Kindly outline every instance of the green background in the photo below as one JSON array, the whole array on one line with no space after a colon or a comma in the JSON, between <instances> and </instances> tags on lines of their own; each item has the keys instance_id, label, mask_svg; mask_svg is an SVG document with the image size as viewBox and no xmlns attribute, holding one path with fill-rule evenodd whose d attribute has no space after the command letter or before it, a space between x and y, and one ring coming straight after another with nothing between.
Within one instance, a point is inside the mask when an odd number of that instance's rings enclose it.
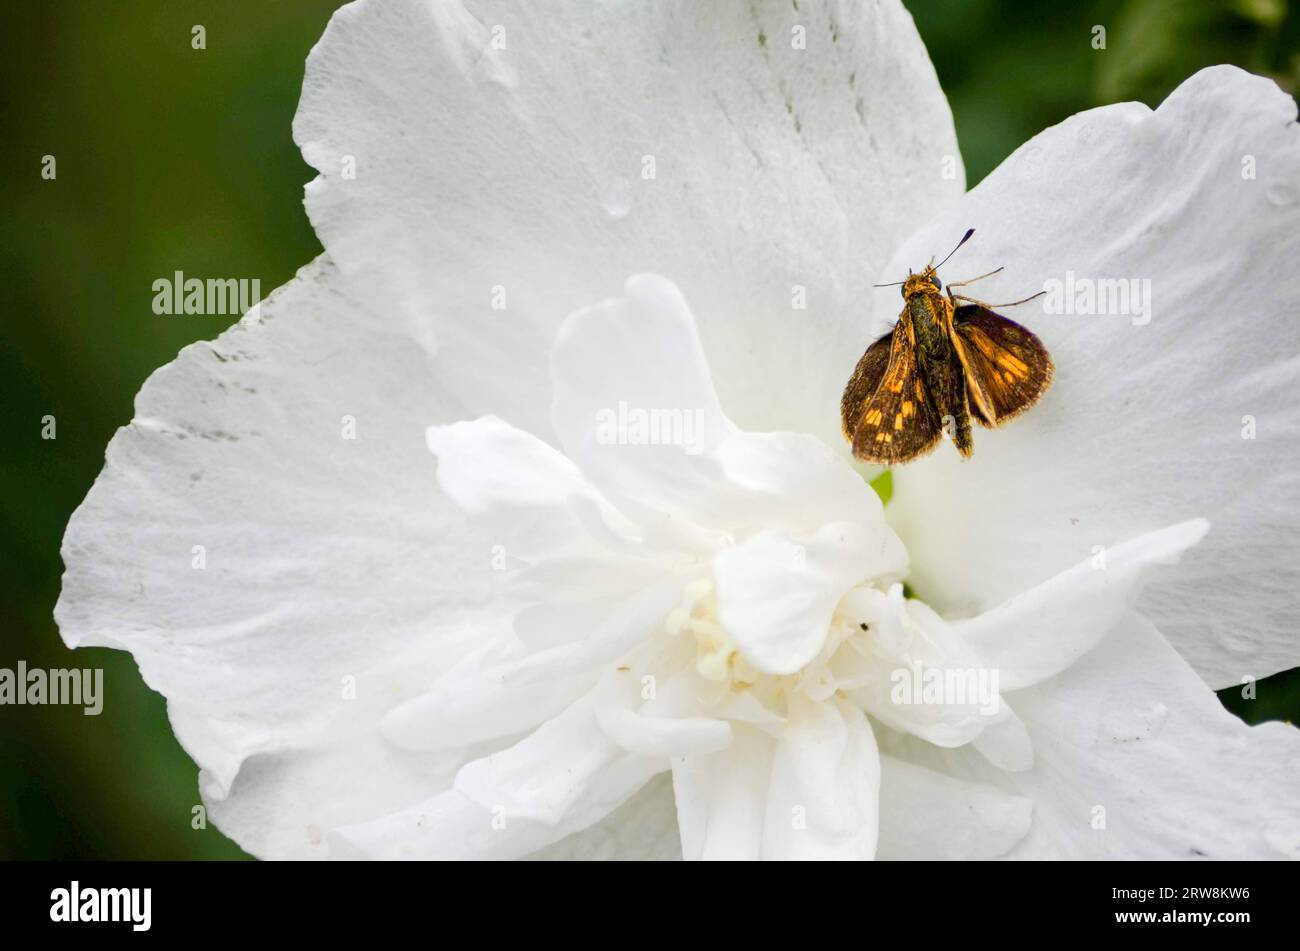
<instances>
[{"instance_id":1,"label":"green background","mask_svg":"<svg viewBox=\"0 0 1300 951\"><path fill-rule=\"evenodd\" d=\"M7 294L0 348L0 393L6 426L0 482L0 608L3 612L0 667L103 667L108 701L101 717L85 717L77 707L0 707L0 856L32 858L233 858L243 853L214 829L192 830L190 809L198 802L195 767L171 736L162 699L145 687L129 655L100 649L72 653L63 647L50 617L63 571L58 549L65 524L97 475L109 437L132 416L132 398L147 375L190 341L215 337L232 318L154 316L151 282L178 269L195 276L256 276L267 294L321 250L301 207L302 186L313 174L293 145L290 131L308 51L321 34L334 5L316 0L135 0L129 3L8 0L0 9L3 219L0 223L0 265ZM1025 139L1081 109L1129 98L1156 105L1168 91L1201 66L1227 61L1274 77L1294 95L1300 72L1300 15L1281 1L1136 0L1090 3L913 1L911 8L953 108L970 184L974 184ZM1300 670L1261 683L1258 701L1224 700L1249 720L1294 717L1300 706ZM57 158L57 179L42 181L39 164L47 153ZM207 49L191 49L192 25L206 26ZM1107 27L1107 50L1092 49L1092 26ZM41 419L57 418L57 440L41 440Z\"/></svg>"}]
</instances>

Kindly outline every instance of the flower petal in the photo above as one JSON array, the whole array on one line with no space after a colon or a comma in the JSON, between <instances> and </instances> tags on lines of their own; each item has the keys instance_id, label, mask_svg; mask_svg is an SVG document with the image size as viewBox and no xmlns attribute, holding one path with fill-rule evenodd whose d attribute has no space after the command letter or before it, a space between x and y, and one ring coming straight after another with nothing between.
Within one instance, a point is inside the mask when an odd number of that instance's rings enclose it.
<instances>
[{"instance_id":1,"label":"flower petal","mask_svg":"<svg viewBox=\"0 0 1300 951\"><path fill-rule=\"evenodd\" d=\"M1088 111L1044 132L1017 151L952 211L908 241L893 262L898 274L944 250L969 226L977 237L945 268L952 279L1006 265L1002 274L964 290L990 302L1017 300L1051 280L1148 279L1150 310L1130 316L1044 315L1042 301L1007 312L1039 334L1055 358L1056 380L1040 404L998 432L978 432L974 460L963 464L949 448L896 472L891 514L913 557L915 590L945 613L974 613L1086 558L1094 546L1197 516L1207 517L1215 529L1178 569L1154 580L1141 608L1214 687L1300 665L1300 598L1300 417L1300 270L1294 266L1300 244L1300 134L1294 101L1271 82L1230 67L1214 67L1189 78L1154 112L1135 102Z\"/></svg>"},{"instance_id":2,"label":"flower petal","mask_svg":"<svg viewBox=\"0 0 1300 951\"><path fill-rule=\"evenodd\" d=\"M854 589L839 607L854 627L865 624L872 633L858 648L838 651L831 664L834 683L869 714L895 730L908 732L940 746L959 746L974 741L983 731L1004 721L1011 713L1001 701L998 673L984 664L973 648L927 605L914 599L904 599L901 585L894 585L888 595L872 589ZM1002 739L1015 743L1014 735ZM1023 756L1023 749L1013 755Z\"/></svg>"},{"instance_id":3,"label":"flower petal","mask_svg":"<svg viewBox=\"0 0 1300 951\"><path fill-rule=\"evenodd\" d=\"M882 754L880 792L880 837L877 858L883 860L988 860L1006 853L1029 832L1034 802L1024 797L1009 795L988 784L968 782Z\"/></svg>"},{"instance_id":4,"label":"flower petal","mask_svg":"<svg viewBox=\"0 0 1300 951\"><path fill-rule=\"evenodd\" d=\"M368 305L354 296L324 256L213 342L195 344L150 378L137 398L135 418L108 446L105 468L69 524L62 549L67 572L55 615L66 643L129 649L149 686L163 694L179 740L201 769L200 785L213 822L250 852L266 858L322 855L324 834L332 826L390 812L449 782L447 762L401 755L382 742L378 722L392 704L420 691L480 638L507 630L511 601L493 584L489 540L467 528L460 513L434 490L434 461L422 445L424 427L460 412L439 388L427 358L398 337L369 333L353 317Z\"/></svg>"},{"instance_id":5,"label":"flower petal","mask_svg":"<svg viewBox=\"0 0 1300 951\"><path fill-rule=\"evenodd\" d=\"M644 761L628 758L611 765L586 785L563 819L555 824L509 816L496 807L486 807L455 788L384 818L337 828L329 836L330 857L346 859L421 860L502 860L522 858L571 837L575 839L637 793L651 778L643 773ZM623 857L645 853L626 850Z\"/></svg>"},{"instance_id":6,"label":"flower petal","mask_svg":"<svg viewBox=\"0 0 1300 951\"><path fill-rule=\"evenodd\" d=\"M1016 772L1032 768L1034 761L1032 741L1023 722L1009 706L1004 706L1007 715L988 725L971 741L971 745L994 765L1004 770Z\"/></svg>"},{"instance_id":7,"label":"flower petal","mask_svg":"<svg viewBox=\"0 0 1300 951\"><path fill-rule=\"evenodd\" d=\"M882 564L879 541L855 523L830 523L809 538L797 540L779 531L762 532L740 544L722 550L714 560L718 621L747 660L762 672L781 675L795 673L815 658L824 644L837 603L851 587L874 574L873 565Z\"/></svg>"},{"instance_id":8,"label":"flower petal","mask_svg":"<svg viewBox=\"0 0 1300 951\"><path fill-rule=\"evenodd\" d=\"M880 761L872 728L860 709L840 699L818 703L797 694L791 695L789 721L775 749L763 840L763 857L769 859L872 859L876 850L879 813Z\"/></svg>"},{"instance_id":9,"label":"flower petal","mask_svg":"<svg viewBox=\"0 0 1300 951\"><path fill-rule=\"evenodd\" d=\"M530 860L680 860L682 856L670 773L661 773L653 778L612 812L590 826L530 855Z\"/></svg>"},{"instance_id":10,"label":"flower petal","mask_svg":"<svg viewBox=\"0 0 1300 951\"><path fill-rule=\"evenodd\" d=\"M511 859L525 857L548 860L631 859L668 859L681 858L672 792L666 773L655 777L627 797L617 784L635 785L640 779L634 774L612 774L605 777L609 782L600 792L611 801L623 799L611 812L600 795L589 795L586 808L573 812L557 826L520 819L502 821L502 814L489 811L454 789L396 814L337 830L329 836L330 856L348 859Z\"/></svg>"},{"instance_id":11,"label":"flower petal","mask_svg":"<svg viewBox=\"0 0 1300 951\"><path fill-rule=\"evenodd\" d=\"M588 483L570 460L536 437L493 417L429 428L426 434L428 447L438 459L438 483L448 498L486 530L499 534L503 554L528 559L564 551L599 551L584 515L583 502L598 509L610 533L625 536L631 530Z\"/></svg>"},{"instance_id":12,"label":"flower petal","mask_svg":"<svg viewBox=\"0 0 1300 951\"><path fill-rule=\"evenodd\" d=\"M676 287L663 278L643 273L626 281L625 295L573 313L561 326L551 358L555 395L551 417L564 449L599 490L640 525L649 543L657 547L709 548L765 528L810 532L829 522L848 520L878 524L889 539L887 555L902 568L906 555L883 523L879 499L842 457L806 433L742 433L727 419L719 405L692 312Z\"/></svg>"},{"instance_id":13,"label":"flower petal","mask_svg":"<svg viewBox=\"0 0 1300 951\"><path fill-rule=\"evenodd\" d=\"M1035 802L1033 830L1010 855L1016 858L1246 859L1295 857L1300 835L1300 808L1294 792L1300 785L1300 730L1277 721L1249 727L1229 712L1149 622L1132 614L1096 649L1054 679L1008 696L1032 737L1036 761L1033 770L1006 774L964 750L938 751L909 739L908 758L967 780L988 782Z\"/></svg>"},{"instance_id":14,"label":"flower petal","mask_svg":"<svg viewBox=\"0 0 1300 951\"><path fill-rule=\"evenodd\" d=\"M701 522L708 514L722 480L721 466L712 458L719 444L737 430L721 411L690 309L673 283L652 275L639 275L626 281L625 295L575 312L561 325L550 360L553 386L552 422L567 455L620 508L632 514L644 507L673 514L689 513ZM727 524L726 516L714 514L715 524Z\"/></svg>"},{"instance_id":15,"label":"flower petal","mask_svg":"<svg viewBox=\"0 0 1300 951\"><path fill-rule=\"evenodd\" d=\"M1147 534L1095 553L1093 557L974 618L952 622L951 629L975 649L983 663L1000 671L1000 690L1009 691L1026 687L1059 673L1103 640L1110 631L1131 609L1151 566L1176 562L1182 553L1204 537L1210 526L1200 518Z\"/></svg>"},{"instance_id":16,"label":"flower petal","mask_svg":"<svg viewBox=\"0 0 1300 951\"><path fill-rule=\"evenodd\" d=\"M755 726L735 726L734 740L727 749L711 754L695 754L673 758L673 782L683 858L690 860L753 860L761 857L774 742Z\"/></svg>"},{"instance_id":17,"label":"flower petal","mask_svg":"<svg viewBox=\"0 0 1300 951\"><path fill-rule=\"evenodd\" d=\"M884 258L912 228L961 195L963 180L949 109L910 17L898 2L706 5L687 2L559 5L541 11L514 4L386 0L355 3L338 11L310 57L294 132L305 159L321 173L307 189L307 208L317 235L347 275L376 299L386 320L400 322L448 356L443 381L455 391L474 395L473 413L492 412L539 433L544 430L545 371L539 360L562 316L617 289L627 274L649 269L673 276L708 319L701 325L721 394L747 428L802 430L819 421L823 440L838 438L838 393L865 344L863 302Z\"/></svg>"},{"instance_id":18,"label":"flower petal","mask_svg":"<svg viewBox=\"0 0 1300 951\"><path fill-rule=\"evenodd\" d=\"M671 757L692 754L706 754L726 749L732 742L732 728L727 721L711 717L692 715L694 706L688 693L673 697L659 696L654 704L641 704L642 683L627 669L605 672L596 691L594 709L596 720L606 737L627 752L645 756ZM672 689L672 682L665 685L665 693Z\"/></svg>"},{"instance_id":19,"label":"flower petal","mask_svg":"<svg viewBox=\"0 0 1300 951\"><path fill-rule=\"evenodd\" d=\"M669 769L668 757L627 754L605 734L594 714L594 697L587 696L510 748L466 764L456 775L455 788L487 810L508 820L517 819L559 827L574 811L586 817L597 803L601 808L600 814L589 817L591 822L612 810L655 774ZM610 799L610 790L622 793L618 799ZM579 828L591 823L585 820Z\"/></svg>"},{"instance_id":20,"label":"flower petal","mask_svg":"<svg viewBox=\"0 0 1300 951\"><path fill-rule=\"evenodd\" d=\"M519 659L514 638L502 638L467 656L441 677L427 691L396 706L384 716L381 725L384 737L399 748L416 751L463 750L470 745L524 732L555 716L596 685L596 671L580 671L530 683L507 682L501 672Z\"/></svg>"},{"instance_id":21,"label":"flower petal","mask_svg":"<svg viewBox=\"0 0 1300 951\"><path fill-rule=\"evenodd\" d=\"M575 638L521 657L511 664L498 669L504 683L530 684L584 670L596 664L619 659L659 630L672 609L679 603L688 580L685 576L667 575L641 590L624 598L603 598L593 604L581 603L549 605L543 613L542 608L528 608L515 617L515 625L542 621L540 614L545 613L545 623L555 629L568 627ZM523 635L525 641L542 639L535 632Z\"/></svg>"}]
</instances>

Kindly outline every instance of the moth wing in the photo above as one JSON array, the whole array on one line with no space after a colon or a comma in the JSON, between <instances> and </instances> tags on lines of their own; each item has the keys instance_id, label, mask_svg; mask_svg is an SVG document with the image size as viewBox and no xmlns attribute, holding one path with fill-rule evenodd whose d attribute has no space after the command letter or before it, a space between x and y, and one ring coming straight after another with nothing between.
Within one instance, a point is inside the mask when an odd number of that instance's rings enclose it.
<instances>
[{"instance_id":1,"label":"moth wing","mask_svg":"<svg viewBox=\"0 0 1300 951\"><path fill-rule=\"evenodd\" d=\"M853 412L845 412L846 431L851 433L853 455L864 462L883 465L895 465L908 462L931 451L939 441L940 431L932 417L926 392L918 370L914 351L901 321L890 334L875 342L860 362L859 369L871 358L870 371L880 360L884 342L888 340L888 361L873 392L859 402ZM870 351L874 348L880 348L874 356Z\"/></svg>"},{"instance_id":2,"label":"moth wing","mask_svg":"<svg viewBox=\"0 0 1300 951\"><path fill-rule=\"evenodd\" d=\"M851 441L866 407L866 403L878 388L888 368L894 332L890 330L870 345L862 356L844 390L841 405L843 430L846 437Z\"/></svg>"},{"instance_id":3,"label":"moth wing","mask_svg":"<svg viewBox=\"0 0 1300 951\"><path fill-rule=\"evenodd\" d=\"M994 428L1026 410L1040 399L1052 382L1054 366L1049 353L1036 335L1021 325L979 305L969 304L956 307L954 315L957 349L963 366L973 415L985 428Z\"/></svg>"}]
</instances>

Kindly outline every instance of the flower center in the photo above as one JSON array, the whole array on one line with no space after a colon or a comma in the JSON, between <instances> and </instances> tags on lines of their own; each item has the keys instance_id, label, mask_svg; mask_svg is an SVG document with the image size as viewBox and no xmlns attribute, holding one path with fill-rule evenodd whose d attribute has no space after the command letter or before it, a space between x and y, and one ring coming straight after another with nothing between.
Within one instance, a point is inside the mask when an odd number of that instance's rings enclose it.
<instances>
[{"instance_id":1,"label":"flower center","mask_svg":"<svg viewBox=\"0 0 1300 951\"><path fill-rule=\"evenodd\" d=\"M671 637L690 636L694 638L696 649L695 667L699 674L710 682L727 685L733 689L743 689L756 683L761 675L737 650L717 619L717 604L713 580L702 578L687 584L680 603L669 614L665 622L665 631Z\"/></svg>"},{"instance_id":2,"label":"flower center","mask_svg":"<svg viewBox=\"0 0 1300 951\"><path fill-rule=\"evenodd\" d=\"M767 704L782 707L786 693L796 691L815 701L825 700L843 689L854 689L866 681L874 681L894 665L889 657L900 636L907 640L915 625L903 618L901 631L889 632L900 623L880 625L885 605L892 600L902 603L901 586L893 585L888 593L868 583L849 591L837 606L820 653L798 672L788 675L765 674L746 659L718 621L715 585L711 578L700 578L686 585L680 602L666 617L662 631L673 641L692 640L694 649L693 666L700 676L720 688L712 699L715 703L736 692L753 691Z\"/></svg>"}]
</instances>

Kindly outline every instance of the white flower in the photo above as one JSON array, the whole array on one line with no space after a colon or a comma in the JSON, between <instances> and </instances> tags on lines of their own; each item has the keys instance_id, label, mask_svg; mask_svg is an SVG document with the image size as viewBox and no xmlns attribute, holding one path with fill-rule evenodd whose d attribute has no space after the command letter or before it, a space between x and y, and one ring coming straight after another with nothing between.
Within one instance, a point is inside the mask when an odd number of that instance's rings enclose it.
<instances>
[{"instance_id":1,"label":"white flower","mask_svg":"<svg viewBox=\"0 0 1300 951\"><path fill-rule=\"evenodd\" d=\"M327 252L215 343L195 345L149 380L64 542L68 571L57 614L66 641L130 649L201 770L201 789L216 824L255 854L409 856L563 854L887 857L1294 855L1300 848L1300 734L1280 723L1247 728L1208 689L1297 665L1297 443L1300 137L1293 103L1268 82L1225 67L1195 75L1154 112L1134 103L1086 112L1034 138L969 195L941 172L958 154L946 105L908 17L896 4L616 5L536 12L506 3L481 19L449 3L406 0L344 7L311 57L295 134L320 177L308 187L308 210ZM896 291L868 288L923 263L973 225L978 234L947 269L973 275L1004 265L978 296L1014 300L1054 277L1149 279L1149 320L1018 312L1054 353L1057 381L1041 404L1003 430L977 433L975 460L961 464L949 447L898 472L887 514L850 462L838 426L838 394L863 348L898 312ZM897 673L997 671L976 702L899 703ZM693 439L646 446L601 428L622 409L674 411ZM1203 537L1182 564L1146 577Z\"/></svg>"},{"instance_id":2,"label":"white flower","mask_svg":"<svg viewBox=\"0 0 1300 951\"><path fill-rule=\"evenodd\" d=\"M384 733L396 746L423 752L528 737L460 768L452 789L391 816L339 830L339 846L368 856L520 857L584 827L671 767L683 853L690 858L874 857L882 770L894 796L918 786L931 801L917 825L948 824L930 847L942 856L989 857L1011 848L1030 828L1031 802L878 754L876 732L903 748L906 734L946 749L970 745L997 768L1029 770L1034 756L1026 728L998 695L999 682L1020 691L1061 672L1102 638L1127 611L1142 567L1171 558L1205 534L1204 522L1191 522L1115 547L1104 571L1087 562L989 613L950 626L922 603L901 597L907 557L874 492L842 458L809 435L742 433L721 413L691 313L674 286L645 275L628 282L627 296L575 314L560 328L552 360L554 429L567 456L493 417L431 429L442 491L528 563L516 581L538 599L515 615L512 633L474 654L383 720ZM681 440L627 445L602 441L599 419L615 402L658 409L670 420L699 415L701 437L688 454ZM927 669L955 674L963 692L913 703L898 674ZM885 841L896 855L915 854L914 831L895 815ZM964 823L976 794L984 810L975 824ZM992 672L980 695L967 673Z\"/></svg>"}]
</instances>

